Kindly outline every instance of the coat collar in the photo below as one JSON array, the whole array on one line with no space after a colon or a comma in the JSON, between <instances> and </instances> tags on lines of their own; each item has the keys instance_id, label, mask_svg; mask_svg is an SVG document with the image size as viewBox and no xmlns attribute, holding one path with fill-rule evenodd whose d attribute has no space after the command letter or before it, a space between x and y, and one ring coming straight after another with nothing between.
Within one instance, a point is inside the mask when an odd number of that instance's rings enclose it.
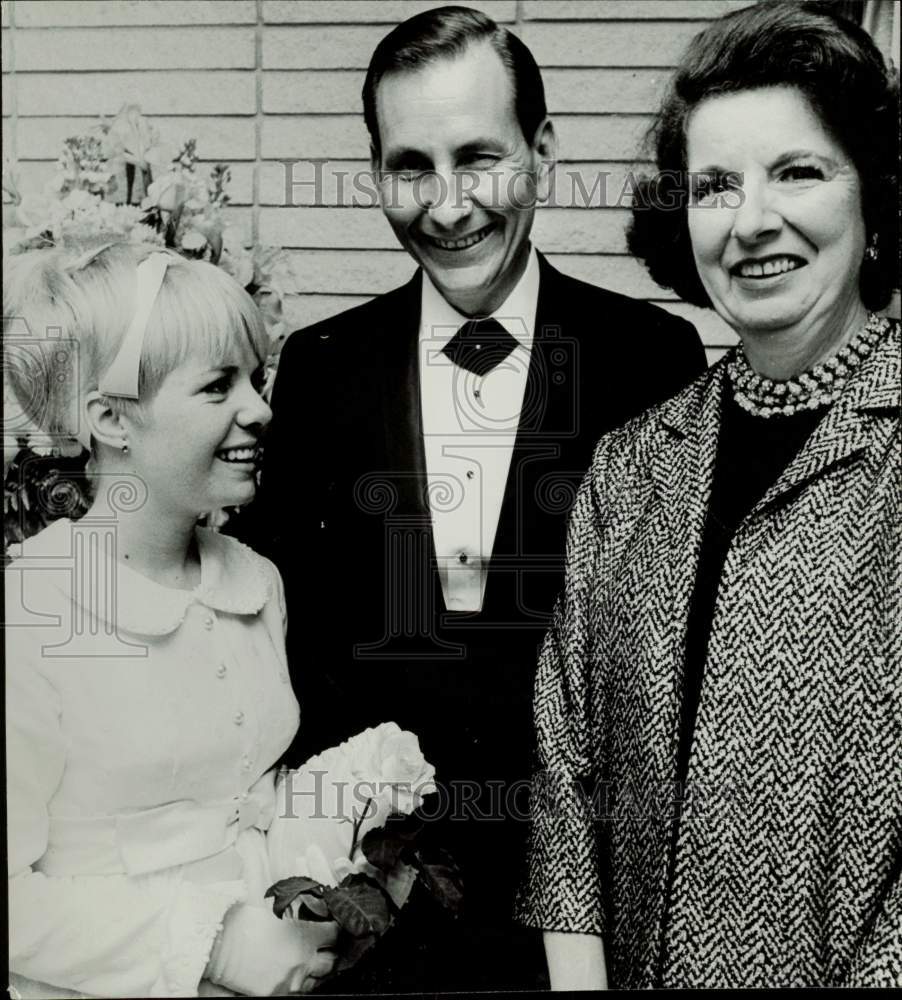
<instances>
[{"instance_id":1,"label":"coat collar","mask_svg":"<svg viewBox=\"0 0 902 1000\"><path fill-rule=\"evenodd\" d=\"M882 411L899 412L902 389L900 382L900 328L897 323L862 365L839 398L820 422L807 443L752 511L753 515L797 487L867 449L872 439L874 418Z\"/></svg>"},{"instance_id":2,"label":"coat collar","mask_svg":"<svg viewBox=\"0 0 902 1000\"><path fill-rule=\"evenodd\" d=\"M900 370L900 326L895 322L890 332L861 366L840 397L817 427L809 440L757 505L753 513L767 506L782 495L865 449L871 438L871 420L874 415L888 411L898 414L902 397ZM684 391L662 405L659 411L658 424L668 434L664 452L672 451L682 441L695 474L693 488L708 496L722 413L722 400L729 356ZM674 455L660 455L652 464L652 475L661 493L671 499L679 488L673 474Z\"/></svg>"},{"instance_id":3,"label":"coat collar","mask_svg":"<svg viewBox=\"0 0 902 1000\"><path fill-rule=\"evenodd\" d=\"M54 522L46 529L24 543L21 558L12 565L21 571L44 569L72 569L68 574L45 573L47 583L92 616L119 631L148 636L170 634L180 626L191 606L196 603L223 613L252 616L261 611L272 596L272 585L263 560L240 542L208 529L197 528L196 535L201 565L201 583L192 590L178 590L162 586L113 559L104 543L109 535L107 527L63 518ZM78 580L85 580L84 564L86 560L108 579L115 575L116 601L103 602L103 607L89 606L94 587L78 587Z\"/></svg>"}]
</instances>

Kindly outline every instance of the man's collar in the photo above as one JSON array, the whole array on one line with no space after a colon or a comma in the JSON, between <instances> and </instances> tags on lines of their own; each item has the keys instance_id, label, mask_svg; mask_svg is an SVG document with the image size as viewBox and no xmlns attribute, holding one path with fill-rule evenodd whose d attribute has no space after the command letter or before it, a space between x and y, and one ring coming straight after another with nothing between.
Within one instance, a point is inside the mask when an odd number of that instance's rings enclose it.
<instances>
[{"instance_id":1,"label":"man's collar","mask_svg":"<svg viewBox=\"0 0 902 1000\"><path fill-rule=\"evenodd\" d=\"M526 268L523 274L505 301L491 315L513 336L522 344L529 345L533 338L538 300L540 272L536 248L531 244ZM424 270L422 275L420 339L447 342L469 318L460 312L441 295Z\"/></svg>"}]
</instances>

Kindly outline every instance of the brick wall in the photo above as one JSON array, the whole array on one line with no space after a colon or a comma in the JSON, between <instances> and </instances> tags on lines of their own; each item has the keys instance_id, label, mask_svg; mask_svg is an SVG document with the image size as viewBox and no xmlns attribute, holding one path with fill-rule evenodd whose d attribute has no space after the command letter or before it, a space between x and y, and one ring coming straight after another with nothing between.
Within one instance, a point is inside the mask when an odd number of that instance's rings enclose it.
<instances>
[{"instance_id":1,"label":"brick wall","mask_svg":"<svg viewBox=\"0 0 902 1000\"><path fill-rule=\"evenodd\" d=\"M170 142L196 137L203 160L232 164L230 219L250 237L290 249L297 279L288 306L292 324L299 327L362 301L407 279L415 265L398 246L364 182L355 194L351 178L367 166L368 144L359 98L366 63L377 41L400 19L438 4L432 0L26 0L2 3L3 133L5 156L18 158L22 188L36 191L50 178L61 141L128 103L138 103ZM620 196L657 99L685 44L713 17L747 4L747 0L472 0L476 6L517 32L531 48L543 70L549 107L557 125L561 157L554 205L538 211L534 242L564 271L637 297L653 300L697 323L713 360L735 337L713 312L688 307L654 284L626 251L623 231L629 215Z\"/></svg>"}]
</instances>

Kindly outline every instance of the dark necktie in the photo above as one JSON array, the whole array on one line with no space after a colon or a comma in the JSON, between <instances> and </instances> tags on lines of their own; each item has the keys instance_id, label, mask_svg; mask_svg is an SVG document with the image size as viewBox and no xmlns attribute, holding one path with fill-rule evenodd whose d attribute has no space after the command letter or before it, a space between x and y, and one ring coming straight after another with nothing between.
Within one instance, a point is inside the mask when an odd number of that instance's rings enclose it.
<instances>
[{"instance_id":1,"label":"dark necktie","mask_svg":"<svg viewBox=\"0 0 902 1000\"><path fill-rule=\"evenodd\" d=\"M516 347L518 342L502 325L492 318L467 321L441 350L455 364L480 376L484 376L507 358Z\"/></svg>"}]
</instances>

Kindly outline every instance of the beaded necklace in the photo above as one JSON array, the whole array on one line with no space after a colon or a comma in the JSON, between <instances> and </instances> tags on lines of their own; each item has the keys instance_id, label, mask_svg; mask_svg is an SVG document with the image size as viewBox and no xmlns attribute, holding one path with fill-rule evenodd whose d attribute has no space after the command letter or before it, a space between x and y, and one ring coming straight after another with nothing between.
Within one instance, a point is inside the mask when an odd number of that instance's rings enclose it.
<instances>
[{"instance_id":1,"label":"beaded necklace","mask_svg":"<svg viewBox=\"0 0 902 1000\"><path fill-rule=\"evenodd\" d=\"M749 413L760 417L787 416L828 406L834 403L863 360L868 356L891 325L890 320L871 312L865 325L854 338L835 355L806 372L784 381L773 380L758 374L751 367L741 346L734 351L727 368L736 402Z\"/></svg>"}]
</instances>

